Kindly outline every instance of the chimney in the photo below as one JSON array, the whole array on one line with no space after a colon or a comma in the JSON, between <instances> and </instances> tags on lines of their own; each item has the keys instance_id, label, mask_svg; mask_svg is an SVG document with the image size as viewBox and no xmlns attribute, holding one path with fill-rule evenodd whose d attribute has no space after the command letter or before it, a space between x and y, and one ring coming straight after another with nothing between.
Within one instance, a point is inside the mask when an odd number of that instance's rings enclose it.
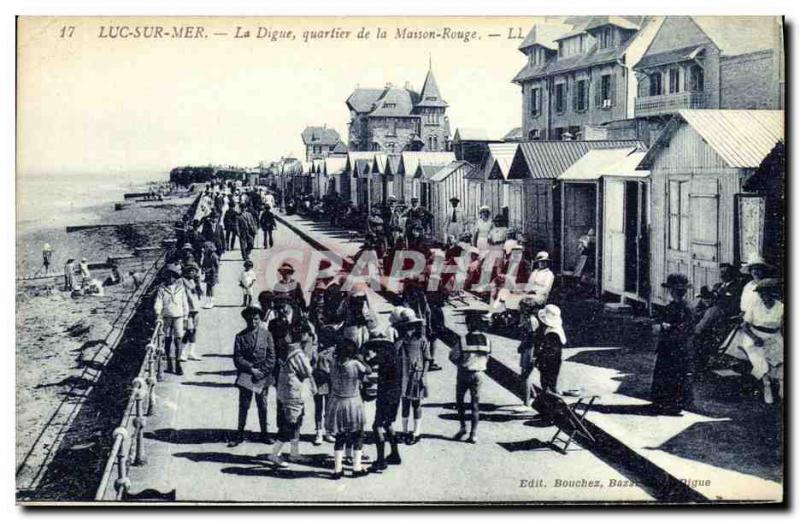
<instances>
[{"instance_id":1,"label":"chimney","mask_svg":"<svg viewBox=\"0 0 800 521\"><path fill-rule=\"evenodd\" d=\"M412 85L409 81L405 81L404 88L407 90L412 90Z\"/></svg>"}]
</instances>

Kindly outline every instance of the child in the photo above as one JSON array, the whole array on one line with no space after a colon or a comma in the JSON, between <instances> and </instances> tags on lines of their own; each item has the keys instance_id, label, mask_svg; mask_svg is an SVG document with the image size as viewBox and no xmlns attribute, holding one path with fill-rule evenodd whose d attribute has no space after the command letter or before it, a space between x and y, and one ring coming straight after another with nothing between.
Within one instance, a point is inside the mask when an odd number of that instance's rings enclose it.
<instances>
[{"instance_id":1,"label":"child","mask_svg":"<svg viewBox=\"0 0 800 521\"><path fill-rule=\"evenodd\" d=\"M203 295L202 289L199 280L199 267L193 260L184 264L182 271L183 282L186 288L189 304L189 313L186 322L186 331L184 337L184 348L181 357L182 362L189 360L197 361L201 359L195 354L195 350L200 304L200 300Z\"/></svg>"},{"instance_id":2,"label":"child","mask_svg":"<svg viewBox=\"0 0 800 521\"><path fill-rule=\"evenodd\" d=\"M277 409L278 439L268 460L276 466L283 468L288 466L286 462L281 459L281 452L285 443L291 443L290 457L292 461L300 460L299 447L299 437L304 413L303 388L303 382L309 380L313 392L314 384L311 365L302 348L300 343L290 343L290 325L284 318L278 318L273 323L272 332L276 347L278 374L277 381Z\"/></svg>"},{"instance_id":3,"label":"child","mask_svg":"<svg viewBox=\"0 0 800 521\"><path fill-rule=\"evenodd\" d=\"M362 468L362 455L364 419L364 409L359 390L362 377L370 372L370 368L357 359L357 345L351 340L343 339L337 344L335 360L332 365L330 378L331 386L331 395L325 417L325 429L335 436L334 453L334 472L331 479L340 479L343 475L344 449L347 444L354 450L352 477L360 477L368 474L368 470Z\"/></svg>"},{"instance_id":4,"label":"child","mask_svg":"<svg viewBox=\"0 0 800 521\"><path fill-rule=\"evenodd\" d=\"M459 440L466 434L466 430L464 398L469 390L471 399L471 428L468 439L468 443L477 443L477 431L479 420L479 407L480 401L479 392L482 381L482 374L486 371L489 355L491 351L491 343L488 337L479 331L482 321L480 315L470 314L466 318L467 333L462 335L449 356L450 360L457 366L456 399L460 429L453 438Z\"/></svg>"},{"instance_id":5,"label":"child","mask_svg":"<svg viewBox=\"0 0 800 521\"><path fill-rule=\"evenodd\" d=\"M377 390L376 405L374 421L372 426L376 441L377 459L370 468L371 472L380 473L387 468L387 464L400 464L401 460L398 448L398 441L393 426L400 404L402 392L402 358L398 350L399 344L388 337L386 332L373 331L365 348L375 353L374 362L377 366ZM389 456L385 458L385 443L388 439L391 449ZM390 328L396 334L395 330Z\"/></svg>"},{"instance_id":6,"label":"child","mask_svg":"<svg viewBox=\"0 0 800 521\"><path fill-rule=\"evenodd\" d=\"M190 304L187 290L182 278L181 270L177 265L171 264L165 268L165 283L158 287L154 303L154 310L157 322L163 325L165 348L167 355L167 372L173 372L173 360L175 374L183 375L180 359L183 339L185 335L185 323L190 311ZM174 347L174 357L170 349L171 342Z\"/></svg>"},{"instance_id":7,"label":"child","mask_svg":"<svg viewBox=\"0 0 800 521\"><path fill-rule=\"evenodd\" d=\"M402 356L402 417L404 437L407 444L414 444L419 442L422 419L421 400L427 396L426 376L432 359L428 342L423 332L423 321L417 317L413 310L409 310L400 321L394 327L400 332L399 344L398 348ZM412 426L412 432L408 430L409 417L412 406L413 408L414 422Z\"/></svg>"},{"instance_id":8,"label":"child","mask_svg":"<svg viewBox=\"0 0 800 521\"><path fill-rule=\"evenodd\" d=\"M216 247L213 242L204 242L204 252L202 266L205 275L206 289L206 302L202 307L206 309L210 309L214 307L214 286L218 283L219 258L217 254Z\"/></svg>"},{"instance_id":9,"label":"child","mask_svg":"<svg viewBox=\"0 0 800 521\"><path fill-rule=\"evenodd\" d=\"M243 302L242 306L245 307L252 305L254 296L256 277L256 273L253 267L253 262L248 259L244 261L244 269L240 275L239 284L242 289L243 295Z\"/></svg>"},{"instance_id":10,"label":"child","mask_svg":"<svg viewBox=\"0 0 800 521\"><path fill-rule=\"evenodd\" d=\"M558 394L557 384L562 361L562 349L567 343L566 335L563 328L560 307L550 304L537 312L538 322L544 327L537 338L536 363L540 373L541 384L543 391Z\"/></svg>"}]
</instances>

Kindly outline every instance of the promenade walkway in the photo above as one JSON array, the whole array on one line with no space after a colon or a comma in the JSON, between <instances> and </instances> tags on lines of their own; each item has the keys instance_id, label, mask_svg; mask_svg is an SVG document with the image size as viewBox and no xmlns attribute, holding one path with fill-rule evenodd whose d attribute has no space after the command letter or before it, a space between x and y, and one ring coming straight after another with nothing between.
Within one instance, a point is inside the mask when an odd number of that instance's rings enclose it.
<instances>
[{"instance_id":1,"label":"promenade walkway","mask_svg":"<svg viewBox=\"0 0 800 521\"><path fill-rule=\"evenodd\" d=\"M586 418L607 439L619 445L611 450L632 461L639 457L646 465L644 472L663 471L666 476L689 482L695 491L712 500L782 498L782 466L779 411L753 398L741 396L738 378L696 382L694 404L680 417L650 415L647 409L650 379L654 358L652 347L625 347L638 342L625 337L637 334L623 332L616 345L600 347L580 345L566 348L559 383L562 391L584 396L598 395L596 403ZM332 229L325 223L315 222L296 216L280 217L301 233L312 237L326 248L340 255L354 255L361 242L351 241L347 233ZM518 342L505 336L491 335L495 347L493 357L500 367L499 372L516 376L519 372ZM463 303L445 307L446 324L455 332L463 331L463 309L487 309L483 302L468 296ZM577 316L568 309L563 309L565 320Z\"/></svg>"},{"instance_id":2,"label":"promenade walkway","mask_svg":"<svg viewBox=\"0 0 800 521\"><path fill-rule=\"evenodd\" d=\"M307 503L390 502L585 501L653 501L649 495L595 455L574 443L566 455L554 451L546 444L556 429L532 414L519 412L519 398L489 378L482 389L482 419L478 444L474 445L449 439L459 429L454 406L455 368L447 360L448 348L440 344L435 357L444 370L429 375L430 396L424 403L422 440L414 446L401 446L403 464L380 474L353 479L347 476L338 481L328 479L332 466L332 444L313 447L313 401L307 392L301 451L306 457L302 463L291 463L288 469L274 469L266 459L272 447L252 440L232 449L225 446L236 426L237 394L232 356L234 335L244 327L240 314L241 295L236 281L242 266L238 250L223 255L215 309L202 311L197 348L203 360L185 363L185 376L166 375L165 381L158 386L159 400L156 414L146 420L145 449L150 462L140 467L130 467L131 495L150 490L165 494L173 492L178 502ZM259 290L265 288L265 271L283 248L309 252L310 245L284 226L279 225L276 248L252 252L259 276ZM348 243L344 234L313 233L330 247L343 253L356 251L357 243ZM383 324L392 308L379 294L368 295ZM274 390L269 397L270 432L276 432ZM249 431L258 431L254 404L248 422ZM374 458L374 445L365 445L365 453ZM373 417L373 404L367 404L367 418Z\"/></svg>"}]
</instances>

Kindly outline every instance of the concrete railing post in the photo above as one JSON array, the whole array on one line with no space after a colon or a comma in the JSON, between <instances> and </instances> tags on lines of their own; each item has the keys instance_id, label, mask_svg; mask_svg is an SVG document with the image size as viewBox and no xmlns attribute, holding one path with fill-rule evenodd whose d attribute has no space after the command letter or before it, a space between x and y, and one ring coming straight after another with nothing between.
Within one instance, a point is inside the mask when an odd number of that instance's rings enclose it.
<instances>
[{"instance_id":1,"label":"concrete railing post","mask_svg":"<svg viewBox=\"0 0 800 521\"><path fill-rule=\"evenodd\" d=\"M127 474L127 461L125 441L128 439L128 431L123 427L118 427L113 432L113 437L115 440L119 437L121 439L117 453L117 458L118 476L114 483L114 485L118 499L123 497L129 490L131 486L131 482Z\"/></svg>"},{"instance_id":2,"label":"concrete railing post","mask_svg":"<svg viewBox=\"0 0 800 521\"><path fill-rule=\"evenodd\" d=\"M143 415L142 402L147 392L146 384L143 378L136 378L134 381L135 392L134 390L134 400L135 416L132 422L135 428L134 451L134 459L131 465L138 466L143 465L147 460L145 455L143 435L146 424L146 420Z\"/></svg>"},{"instance_id":3,"label":"concrete railing post","mask_svg":"<svg viewBox=\"0 0 800 521\"><path fill-rule=\"evenodd\" d=\"M155 385L157 382L155 368L157 353L156 345L149 344L147 353L147 376L146 381L148 389L148 393L147 395L148 399L146 411L146 416L152 416L154 412L155 402L156 398L155 393Z\"/></svg>"}]
</instances>

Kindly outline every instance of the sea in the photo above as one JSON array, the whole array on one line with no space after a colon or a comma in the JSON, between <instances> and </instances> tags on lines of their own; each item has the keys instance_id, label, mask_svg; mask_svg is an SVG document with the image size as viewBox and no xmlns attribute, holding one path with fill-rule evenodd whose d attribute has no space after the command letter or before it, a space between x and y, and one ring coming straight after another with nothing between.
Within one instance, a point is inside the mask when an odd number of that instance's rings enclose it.
<instances>
[{"instance_id":1,"label":"sea","mask_svg":"<svg viewBox=\"0 0 800 521\"><path fill-rule=\"evenodd\" d=\"M123 201L123 193L144 190L149 182L168 181L168 171L137 171L133 172L94 173L18 174L16 180L16 253L17 277L30 276L41 266L41 250L46 242L54 249L53 266L59 271L67 256L81 256L77 252L69 251L77 247L74 240L66 234L65 227L71 225L102 224L105 216L114 211L114 203Z\"/></svg>"}]
</instances>

